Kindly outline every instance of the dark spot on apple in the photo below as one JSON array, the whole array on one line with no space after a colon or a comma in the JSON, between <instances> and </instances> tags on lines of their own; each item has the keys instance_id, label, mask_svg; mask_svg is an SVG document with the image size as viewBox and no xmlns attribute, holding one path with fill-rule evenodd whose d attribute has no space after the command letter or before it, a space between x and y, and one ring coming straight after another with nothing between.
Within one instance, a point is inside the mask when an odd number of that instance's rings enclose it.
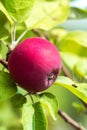
<instances>
[{"instance_id":1,"label":"dark spot on apple","mask_svg":"<svg viewBox=\"0 0 87 130\"><path fill-rule=\"evenodd\" d=\"M58 75L59 71L58 69L54 70L48 75L48 86L50 86L56 79Z\"/></svg>"}]
</instances>

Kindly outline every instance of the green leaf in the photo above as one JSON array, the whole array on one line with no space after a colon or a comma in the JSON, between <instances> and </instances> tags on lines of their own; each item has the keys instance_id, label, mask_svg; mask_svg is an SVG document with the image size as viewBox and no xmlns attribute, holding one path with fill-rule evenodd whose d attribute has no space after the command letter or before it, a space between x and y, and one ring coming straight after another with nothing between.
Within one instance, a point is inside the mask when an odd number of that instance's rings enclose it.
<instances>
[{"instance_id":1,"label":"green leaf","mask_svg":"<svg viewBox=\"0 0 87 130\"><path fill-rule=\"evenodd\" d=\"M27 28L31 29L35 28L39 28L43 29L48 30L61 23L64 22L68 15L69 9L69 1L67 0L60 0L62 1L58 0L53 1L41 0L36 0L31 12L28 19L25 22L25 23L27 27Z\"/></svg>"},{"instance_id":2,"label":"green leaf","mask_svg":"<svg viewBox=\"0 0 87 130\"><path fill-rule=\"evenodd\" d=\"M0 0L0 11L4 13L4 14L7 18L12 26L13 23L13 20L12 20L4 6L1 2Z\"/></svg>"},{"instance_id":3,"label":"green leaf","mask_svg":"<svg viewBox=\"0 0 87 130\"><path fill-rule=\"evenodd\" d=\"M9 34L7 29L6 29L2 26L0 26L0 41L2 42L8 38L8 34Z\"/></svg>"},{"instance_id":4,"label":"green leaf","mask_svg":"<svg viewBox=\"0 0 87 130\"><path fill-rule=\"evenodd\" d=\"M6 59L6 54L8 50L6 46L2 43L2 39L0 42L0 57L3 57L1 58Z\"/></svg>"},{"instance_id":5,"label":"green leaf","mask_svg":"<svg viewBox=\"0 0 87 130\"><path fill-rule=\"evenodd\" d=\"M12 107L13 106L15 108L21 108L22 107L25 102L26 104L26 98L21 94L17 94L15 95L11 98Z\"/></svg>"},{"instance_id":6,"label":"green leaf","mask_svg":"<svg viewBox=\"0 0 87 130\"><path fill-rule=\"evenodd\" d=\"M3 26L7 21L6 17L3 13L3 12L0 11L0 26Z\"/></svg>"},{"instance_id":7,"label":"green leaf","mask_svg":"<svg viewBox=\"0 0 87 130\"><path fill-rule=\"evenodd\" d=\"M27 104L24 104L22 112L23 128L23 130L36 130L33 128L33 124L34 118L33 119L34 113L34 109L32 105L25 103Z\"/></svg>"},{"instance_id":8,"label":"green leaf","mask_svg":"<svg viewBox=\"0 0 87 130\"><path fill-rule=\"evenodd\" d=\"M71 6L70 11L69 19L80 19L87 18L87 10L85 9L81 9L76 7L72 7Z\"/></svg>"},{"instance_id":9,"label":"green leaf","mask_svg":"<svg viewBox=\"0 0 87 130\"><path fill-rule=\"evenodd\" d=\"M66 52L73 53L77 55L87 57L87 32L85 31L74 31L69 33L61 40L60 45L59 47L61 51Z\"/></svg>"},{"instance_id":10,"label":"green leaf","mask_svg":"<svg viewBox=\"0 0 87 130\"><path fill-rule=\"evenodd\" d=\"M80 99L86 103L87 103L87 84L85 83L77 83L68 78L63 76L59 76L55 83L54 84L58 86L61 86L67 89L75 95Z\"/></svg>"},{"instance_id":11,"label":"green leaf","mask_svg":"<svg viewBox=\"0 0 87 130\"><path fill-rule=\"evenodd\" d=\"M33 119L34 117L33 128L35 130L47 130L47 121L43 108L41 103L39 102L37 102L33 105L34 109L34 115Z\"/></svg>"},{"instance_id":12,"label":"green leaf","mask_svg":"<svg viewBox=\"0 0 87 130\"><path fill-rule=\"evenodd\" d=\"M7 29L7 24L8 26L7 21L7 19L5 15L1 12L0 13L0 42L4 43L2 42L5 41L7 38L8 40L9 34L9 29ZM10 27L10 26L9 25L9 27ZM6 42L6 44L7 44L7 43Z\"/></svg>"},{"instance_id":13,"label":"green leaf","mask_svg":"<svg viewBox=\"0 0 87 130\"><path fill-rule=\"evenodd\" d=\"M5 3L4 3L7 10L12 18L16 21L21 22L25 21L26 18L30 15L30 11L33 5L34 1L35 0L5 0Z\"/></svg>"},{"instance_id":14,"label":"green leaf","mask_svg":"<svg viewBox=\"0 0 87 130\"><path fill-rule=\"evenodd\" d=\"M78 90L81 92L87 97L87 83L77 83L76 85L78 86L77 89Z\"/></svg>"},{"instance_id":15,"label":"green leaf","mask_svg":"<svg viewBox=\"0 0 87 130\"><path fill-rule=\"evenodd\" d=\"M26 130L46 130L47 128L47 121L43 110L42 106L40 102L35 102L37 103L33 104L33 106L29 104L25 104L23 108L22 114L23 122L23 129Z\"/></svg>"},{"instance_id":16,"label":"green leaf","mask_svg":"<svg viewBox=\"0 0 87 130\"><path fill-rule=\"evenodd\" d=\"M54 120L58 119L57 118L58 112L58 102L56 98L53 94L46 92L45 93L39 94L39 99L42 104L43 105L47 108Z\"/></svg>"},{"instance_id":17,"label":"green leaf","mask_svg":"<svg viewBox=\"0 0 87 130\"><path fill-rule=\"evenodd\" d=\"M15 82L14 82L9 74L9 73L1 71L0 72L0 102L12 97L16 92L17 90Z\"/></svg>"}]
</instances>

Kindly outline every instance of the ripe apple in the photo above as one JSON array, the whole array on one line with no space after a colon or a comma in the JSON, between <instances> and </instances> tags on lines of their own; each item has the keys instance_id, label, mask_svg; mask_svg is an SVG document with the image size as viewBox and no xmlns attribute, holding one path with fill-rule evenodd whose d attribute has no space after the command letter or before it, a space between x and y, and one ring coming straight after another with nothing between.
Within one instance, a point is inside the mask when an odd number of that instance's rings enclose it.
<instances>
[{"instance_id":1,"label":"ripe apple","mask_svg":"<svg viewBox=\"0 0 87 130\"><path fill-rule=\"evenodd\" d=\"M11 53L8 59L8 68L10 72L11 75L16 82L22 87L26 90L30 92L34 93L42 91L46 89L53 84L57 77L61 68L61 66L62 64L60 55L57 49L52 43L45 39L38 37L31 37L33 38L29 38L21 42Z\"/></svg>"}]
</instances>

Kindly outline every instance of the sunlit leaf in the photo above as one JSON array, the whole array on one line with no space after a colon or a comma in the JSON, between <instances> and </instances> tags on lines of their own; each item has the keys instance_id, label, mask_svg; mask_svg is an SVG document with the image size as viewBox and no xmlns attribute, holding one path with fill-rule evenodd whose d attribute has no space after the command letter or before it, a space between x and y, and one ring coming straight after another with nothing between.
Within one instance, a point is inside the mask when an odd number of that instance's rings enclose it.
<instances>
[{"instance_id":1,"label":"sunlit leaf","mask_svg":"<svg viewBox=\"0 0 87 130\"><path fill-rule=\"evenodd\" d=\"M67 34L67 30L60 28L53 28L49 33L51 34L50 39L51 39L55 40L53 42L56 46L60 40Z\"/></svg>"},{"instance_id":2,"label":"sunlit leaf","mask_svg":"<svg viewBox=\"0 0 87 130\"><path fill-rule=\"evenodd\" d=\"M33 125L34 130L46 130L47 128L47 122L43 108L40 102L38 102L33 105L34 109L34 118L33 116L34 120Z\"/></svg>"},{"instance_id":3,"label":"sunlit leaf","mask_svg":"<svg viewBox=\"0 0 87 130\"><path fill-rule=\"evenodd\" d=\"M61 54L62 60L65 66L68 70L68 72L70 72L72 76L72 78L76 78L80 80L81 82L81 80L87 82L86 80L87 78L87 65L86 67L87 63L87 58L85 57L81 57L78 55L72 53L66 52L62 52ZM67 58L68 56L68 60Z\"/></svg>"},{"instance_id":4,"label":"sunlit leaf","mask_svg":"<svg viewBox=\"0 0 87 130\"><path fill-rule=\"evenodd\" d=\"M85 83L77 83L68 78L63 76L59 76L55 83L54 84L58 86L61 86L67 89L75 95L80 99L86 103L87 103L87 84Z\"/></svg>"},{"instance_id":5,"label":"sunlit leaf","mask_svg":"<svg viewBox=\"0 0 87 130\"><path fill-rule=\"evenodd\" d=\"M0 102L12 97L16 92L17 90L15 82L14 82L9 74L9 73L1 71L0 72Z\"/></svg>"},{"instance_id":6,"label":"sunlit leaf","mask_svg":"<svg viewBox=\"0 0 87 130\"><path fill-rule=\"evenodd\" d=\"M34 129L33 128L33 122L34 110L33 106L29 104L25 104L23 107L22 113L23 125L23 129L26 130L36 130Z\"/></svg>"},{"instance_id":7,"label":"sunlit leaf","mask_svg":"<svg viewBox=\"0 0 87 130\"><path fill-rule=\"evenodd\" d=\"M77 87L78 85L77 90L79 90L81 92L87 97L87 84L85 83L77 83Z\"/></svg>"},{"instance_id":8,"label":"sunlit leaf","mask_svg":"<svg viewBox=\"0 0 87 130\"><path fill-rule=\"evenodd\" d=\"M75 65L74 70L77 75L81 78L85 78L87 75L87 58L80 58L77 64Z\"/></svg>"},{"instance_id":9,"label":"sunlit leaf","mask_svg":"<svg viewBox=\"0 0 87 130\"><path fill-rule=\"evenodd\" d=\"M58 119L57 118L58 108L58 103L56 98L53 94L46 92L44 93L43 93L39 95L39 99L42 104L43 105L45 105L43 106L47 108L47 109L50 113L54 120Z\"/></svg>"},{"instance_id":10,"label":"sunlit leaf","mask_svg":"<svg viewBox=\"0 0 87 130\"><path fill-rule=\"evenodd\" d=\"M73 69L74 67L78 62L80 58L76 55L72 53L66 52L61 52L61 56L64 62L65 62L67 66L69 66L70 69ZM68 58L67 59L67 57L68 57Z\"/></svg>"},{"instance_id":11,"label":"sunlit leaf","mask_svg":"<svg viewBox=\"0 0 87 130\"><path fill-rule=\"evenodd\" d=\"M39 28L43 29L48 30L61 23L64 22L68 15L69 9L69 4L68 0L60 0L62 1L58 0L52 1L40 0L36 0L28 19L25 21L27 28Z\"/></svg>"},{"instance_id":12,"label":"sunlit leaf","mask_svg":"<svg viewBox=\"0 0 87 130\"><path fill-rule=\"evenodd\" d=\"M25 20L30 14L30 11L33 5L34 1L35 0L5 0L5 6L11 17L16 21L20 22L21 20L21 22Z\"/></svg>"},{"instance_id":13,"label":"sunlit leaf","mask_svg":"<svg viewBox=\"0 0 87 130\"><path fill-rule=\"evenodd\" d=\"M42 106L40 102L35 102L37 103L33 104L33 106L29 104L25 104L23 108L22 114L23 122L23 126L24 130L46 130L47 128L47 121L43 110Z\"/></svg>"}]
</instances>

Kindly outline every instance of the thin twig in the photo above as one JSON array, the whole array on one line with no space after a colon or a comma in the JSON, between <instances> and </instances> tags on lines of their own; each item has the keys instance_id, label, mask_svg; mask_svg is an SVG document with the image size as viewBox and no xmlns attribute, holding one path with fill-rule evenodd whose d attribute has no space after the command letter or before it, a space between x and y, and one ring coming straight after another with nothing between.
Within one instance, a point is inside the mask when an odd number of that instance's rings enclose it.
<instances>
[{"instance_id":1,"label":"thin twig","mask_svg":"<svg viewBox=\"0 0 87 130\"><path fill-rule=\"evenodd\" d=\"M80 125L68 115L64 112L60 110L58 110L58 115L60 115L66 122L72 126L77 130L87 130L82 126Z\"/></svg>"},{"instance_id":2,"label":"thin twig","mask_svg":"<svg viewBox=\"0 0 87 130\"><path fill-rule=\"evenodd\" d=\"M32 32L38 36L41 37L42 34L38 31L36 29L32 29Z\"/></svg>"},{"instance_id":3,"label":"thin twig","mask_svg":"<svg viewBox=\"0 0 87 130\"><path fill-rule=\"evenodd\" d=\"M62 70L65 76L66 76L72 79L72 77L68 70L63 63L62 68Z\"/></svg>"},{"instance_id":4,"label":"thin twig","mask_svg":"<svg viewBox=\"0 0 87 130\"><path fill-rule=\"evenodd\" d=\"M8 63L4 60L1 58L0 59L0 63L6 68L8 68Z\"/></svg>"},{"instance_id":5,"label":"thin twig","mask_svg":"<svg viewBox=\"0 0 87 130\"><path fill-rule=\"evenodd\" d=\"M32 32L38 36L49 40L49 38L48 34L42 34L42 31L41 33L36 29L32 29Z\"/></svg>"}]
</instances>

